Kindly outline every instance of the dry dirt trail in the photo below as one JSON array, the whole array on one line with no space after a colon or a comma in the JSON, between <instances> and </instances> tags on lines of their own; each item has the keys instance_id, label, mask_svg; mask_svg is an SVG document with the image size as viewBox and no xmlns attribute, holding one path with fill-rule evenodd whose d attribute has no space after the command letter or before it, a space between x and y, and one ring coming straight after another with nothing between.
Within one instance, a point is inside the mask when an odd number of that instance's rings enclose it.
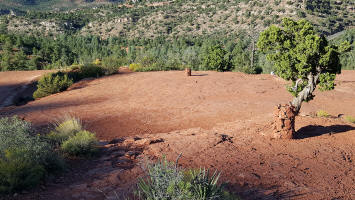
<instances>
[{"instance_id":1,"label":"dry dirt trail","mask_svg":"<svg viewBox=\"0 0 355 200\"><path fill-rule=\"evenodd\" d=\"M272 113L274 106L280 103L287 103L292 97L285 89L286 82L274 76L268 75L247 75L239 73L195 72L195 76L189 77L184 76L184 72L163 72L125 73L82 82L74 86L68 91L31 102L26 105L17 107L8 107L0 110L1 115L18 115L34 123L37 127L46 128L48 124L68 114L81 118L88 129L97 133L99 139L108 140L123 138L106 147L106 157L82 165L80 173L74 171L61 182L48 187L31 195L20 196L27 199L105 199L103 195L97 191L98 188L105 193L113 195L114 191L121 192L126 190L141 172L140 167L134 164L147 158L155 160L165 154L172 162L182 152L180 164L185 167L205 167L221 170L223 181L228 181L230 189L247 199L355 199L355 125L345 121L341 118L322 118L312 117L312 113L322 109L334 116L343 115L355 116L355 71L345 71L337 77L335 90L326 92L316 91L316 97L312 102L302 104L301 114L296 121L299 139L295 140L272 140L268 136L271 131ZM133 161L125 161L127 152L130 156L133 150Z\"/></svg>"}]
</instances>

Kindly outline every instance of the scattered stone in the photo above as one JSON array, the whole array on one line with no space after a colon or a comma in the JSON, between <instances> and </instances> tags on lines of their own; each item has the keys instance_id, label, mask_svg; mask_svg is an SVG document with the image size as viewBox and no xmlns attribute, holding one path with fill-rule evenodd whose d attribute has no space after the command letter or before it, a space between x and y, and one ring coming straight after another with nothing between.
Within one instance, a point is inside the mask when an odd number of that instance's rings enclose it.
<instances>
[{"instance_id":1,"label":"scattered stone","mask_svg":"<svg viewBox=\"0 0 355 200\"><path fill-rule=\"evenodd\" d=\"M123 155L127 158L131 159L135 159L140 153L135 151L129 151L125 153L127 154Z\"/></svg>"},{"instance_id":2,"label":"scattered stone","mask_svg":"<svg viewBox=\"0 0 355 200\"><path fill-rule=\"evenodd\" d=\"M135 142L135 145L140 147L145 146L149 146L147 145L154 144L163 142L165 141L161 138L146 138L139 140Z\"/></svg>"}]
</instances>

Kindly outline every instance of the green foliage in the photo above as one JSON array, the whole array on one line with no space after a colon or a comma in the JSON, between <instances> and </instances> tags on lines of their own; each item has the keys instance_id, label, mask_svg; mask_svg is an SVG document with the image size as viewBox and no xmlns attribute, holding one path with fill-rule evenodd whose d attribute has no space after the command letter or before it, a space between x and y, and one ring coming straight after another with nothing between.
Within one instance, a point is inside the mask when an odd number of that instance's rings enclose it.
<instances>
[{"instance_id":1,"label":"green foliage","mask_svg":"<svg viewBox=\"0 0 355 200\"><path fill-rule=\"evenodd\" d=\"M117 73L119 68L127 63L127 60L124 58L118 58L111 56L112 57L107 57L103 58L102 63L102 67L104 70L106 75L108 75L112 74Z\"/></svg>"},{"instance_id":2,"label":"green foliage","mask_svg":"<svg viewBox=\"0 0 355 200\"><path fill-rule=\"evenodd\" d=\"M16 150L12 149L7 151L0 159L0 193L8 193L38 185L43 178L46 172L43 166L37 163L34 163L30 160L24 158L21 154L26 153L24 150Z\"/></svg>"},{"instance_id":3,"label":"green foliage","mask_svg":"<svg viewBox=\"0 0 355 200\"><path fill-rule=\"evenodd\" d=\"M285 79L293 82L293 87L295 87L297 80L301 80L301 82L306 83L310 75L319 76L319 80L317 80L317 84L319 83L322 89L333 89L335 74L340 73L341 67L339 59L339 46L329 45L325 37L317 35L311 24L305 20L296 21L286 18L284 18L280 28L273 25L261 33L257 46L262 52L267 54L267 58L274 63L274 67L276 74ZM307 84L299 84L296 91L296 95L305 88Z\"/></svg>"},{"instance_id":4,"label":"green foliage","mask_svg":"<svg viewBox=\"0 0 355 200\"><path fill-rule=\"evenodd\" d=\"M136 63L133 63L129 65L129 69L134 72L141 71L142 66L141 65Z\"/></svg>"},{"instance_id":5,"label":"green foliage","mask_svg":"<svg viewBox=\"0 0 355 200\"><path fill-rule=\"evenodd\" d=\"M97 140L95 134L92 133L88 131L78 131L74 136L70 136L68 140L64 141L61 147L61 148L65 154L66 153L72 156L91 156L97 153Z\"/></svg>"},{"instance_id":6,"label":"green foliage","mask_svg":"<svg viewBox=\"0 0 355 200\"><path fill-rule=\"evenodd\" d=\"M217 183L219 179L220 174L215 171L212 175L209 174L209 170L204 169L200 169L198 170L190 170L188 174L191 184L191 190L194 197L194 199L221 199L222 195L223 194L222 189Z\"/></svg>"},{"instance_id":7,"label":"green foliage","mask_svg":"<svg viewBox=\"0 0 355 200\"><path fill-rule=\"evenodd\" d=\"M330 117L330 114L327 112L323 110L321 110L317 111L317 115L316 113L317 117Z\"/></svg>"},{"instance_id":8,"label":"green foliage","mask_svg":"<svg viewBox=\"0 0 355 200\"><path fill-rule=\"evenodd\" d=\"M99 65L93 64L86 64L84 65L80 65L79 70L79 77L80 79L89 78L97 78L103 76L105 74L105 70L101 67Z\"/></svg>"},{"instance_id":9,"label":"green foliage","mask_svg":"<svg viewBox=\"0 0 355 200\"><path fill-rule=\"evenodd\" d=\"M169 162L165 160L161 160L153 165L148 165L148 172L149 180L145 181L144 179L140 179L138 184L139 192L141 192L144 198L148 200L169 199L188 199L191 195L187 188L192 186L186 184L183 179L184 179L184 175L174 164Z\"/></svg>"},{"instance_id":10,"label":"green foliage","mask_svg":"<svg viewBox=\"0 0 355 200\"><path fill-rule=\"evenodd\" d=\"M143 199L152 200L159 200L163 199L167 200L178 199L185 200L183 199L196 200L204 200L208 199L213 200L227 200L238 199L226 191L217 183L219 178L219 173L216 172L210 175L208 170L203 169L197 170L184 171L176 166L178 165L169 162L164 159L154 164L148 166L148 180L143 179L139 179L138 185L139 193Z\"/></svg>"},{"instance_id":11,"label":"green foliage","mask_svg":"<svg viewBox=\"0 0 355 200\"><path fill-rule=\"evenodd\" d=\"M229 60L225 58L226 53L228 53L219 45L212 45L207 47L204 53L204 55L202 59L202 67L206 70L226 71L230 70L231 67L230 66Z\"/></svg>"},{"instance_id":12,"label":"green foliage","mask_svg":"<svg viewBox=\"0 0 355 200\"><path fill-rule=\"evenodd\" d=\"M345 120L351 123L355 123L355 117L349 116L345 116Z\"/></svg>"},{"instance_id":13,"label":"green foliage","mask_svg":"<svg viewBox=\"0 0 355 200\"><path fill-rule=\"evenodd\" d=\"M332 43L337 45L341 45L342 47L341 51L344 52L340 57L340 60L342 65L342 69L355 69L355 28L354 28L346 31L338 37L331 41Z\"/></svg>"},{"instance_id":14,"label":"green foliage","mask_svg":"<svg viewBox=\"0 0 355 200\"><path fill-rule=\"evenodd\" d=\"M96 78L104 75L107 70L99 65L93 64L87 64L83 65L72 65L70 71L62 71L54 73L50 73L45 75L38 81L37 88L33 95L35 99L44 97L53 94L58 93L64 91L68 88L75 82L79 81L86 78Z\"/></svg>"},{"instance_id":15,"label":"green foliage","mask_svg":"<svg viewBox=\"0 0 355 200\"><path fill-rule=\"evenodd\" d=\"M319 89L322 91L333 90L335 86L335 81L334 83L336 75L334 74L332 74L328 72L325 73L321 74L320 73L319 80Z\"/></svg>"},{"instance_id":16,"label":"green foliage","mask_svg":"<svg viewBox=\"0 0 355 200\"><path fill-rule=\"evenodd\" d=\"M30 123L21 120L15 117L11 118L4 117L6 118L0 118L0 193L8 193L35 186L42 180L47 173L56 170L63 169L64 165L62 161L55 152L54 153L50 145L38 135L35 135L31 127Z\"/></svg>"},{"instance_id":17,"label":"green foliage","mask_svg":"<svg viewBox=\"0 0 355 200\"><path fill-rule=\"evenodd\" d=\"M240 43L238 43L235 47L232 53L232 60L231 62L234 68L233 71L244 72L242 73L253 74L260 74L262 71L261 67L251 66L251 59L249 55L249 53L252 53L246 50L247 47Z\"/></svg>"},{"instance_id":18,"label":"green foliage","mask_svg":"<svg viewBox=\"0 0 355 200\"><path fill-rule=\"evenodd\" d=\"M67 118L69 119L65 119L63 122L55 124L55 129L48 134L47 137L55 144L60 145L71 137L76 135L76 133L81 132L83 128L80 120L76 118Z\"/></svg>"},{"instance_id":19,"label":"green foliage","mask_svg":"<svg viewBox=\"0 0 355 200\"><path fill-rule=\"evenodd\" d=\"M73 80L72 79L68 77L68 75L62 72L58 72L56 73L52 73L45 75L39 80L37 85L37 89L34 93L33 96L35 99L44 97L53 94L61 92L65 90L73 84Z\"/></svg>"},{"instance_id":20,"label":"green foliage","mask_svg":"<svg viewBox=\"0 0 355 200\"><path fill-rule=\"evenodd\" d=\"M95 134L88 131L84 130L80 120L76 118L69 117L61 122L56 124L55 129L48 134L47 137L50 141L58 147L66 154L70 156L90 156L94 155L97 151L97 140Z\"/></svg>"}]
</instances>

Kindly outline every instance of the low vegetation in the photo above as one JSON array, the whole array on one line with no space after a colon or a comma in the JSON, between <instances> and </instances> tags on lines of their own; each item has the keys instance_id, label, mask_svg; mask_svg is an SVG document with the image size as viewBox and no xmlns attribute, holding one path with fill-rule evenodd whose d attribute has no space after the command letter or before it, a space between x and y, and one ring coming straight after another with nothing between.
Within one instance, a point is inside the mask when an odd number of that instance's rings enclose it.
<instances>
[{"instance_id":1,"label":"low vegetation","mask_svg":"<svg viewBox=\"0 0 355 200\"><path fill-rule=\"evenodd\" d=\"M82 125L79 119L74 118L70 117L55 125L55 129L48 134L47 136L51 142L55 145L65 154L69 156L82 157L80 156L88 157L92 156L98 152L97 146L98 142L94 133L84 130Z\"/></svg>"},{"instance_id":2,"label":"low vegetation","mask_svg":"<svg viewBox=\"0 0 355 200\"><path fill-rule=\"evenodd\" d=\"M102 67L101 63L99 61L98 64L91 63L93 64L78 65L73 65L67 70L47 74L40 78L37 85L37 89L32 96L36 99L48 96L52 94L58 93L64 91L68 88L74 83L83 79L88 78L97 78L106 75L112 74L117 72L119 68L106 68Z\"/></svg>"},{"instance_id":3,"label":"low vegetation","mask_svg":"<svg viewBox=\"0 0 355 200\"><path fill-rule=\"evenodd\" d=\"M85 156L83 157L91 156L98 152L97 145L97 140L94 134L83 129L79 119L69 118L57 124L54 130L46 136L38 134L36 134L30 123L15 117L10 118L4 117L0 119L0 194L6 194L11 193L36 186L49 174L57 173L65 169L65 162L62 155L72 157Z\"/></svg>"},{"instance_id":4,"label":"low vegetation","mask_svg":"<svg viewBox=\"0 0 355 200\"><path fill-rule=\"evenodd\" d=\"M142 199L150 200L173 199L180 199L201 200L210 199L219 200L238 199L226 191L218 182L220 173L216 172L210 174L209 170L203 169L186 171L180 168L175 164L162 159L156 163L147 166L147 178L139 179L137 195Z\"/></svg>"},{"instance_id":5,"label":"low vegetation","mask_svg":"<svg viewBox=\"0 0 355 200\"><path fill-rule=\"evenodd\" d=\"M37 185L48 173L52 173L64 168L64 164L58 154L53 150L51 145L41 136L36 134L32 128L30 123L26 122L15 117L10 118L4 117L6 118L0 118L0 193L9 193L13 192Z\"/></svg>"},{"instance_id":6,"label":"low vegetation","mask_svg":"<svg viewBox=\"0 0 355 200\"><path fill-rule=\"evenodd\" d=\"M73 136L77 133L83 130L82 124L80 120L76 118L68 117L68 118L60 122L55 123L55 127L53 131L50 132L47 136L54 145L60 145L65 141L69 139L69 138Z\"/></svg>"},{"instance_id":7,"label":"low vegetation","mask_svg":"<svg viewBox=\"0 0 355 200\"><path fill-rule=\"evenodd\" d=\"M355 117L351 116L346 116L344 117L347 122L354 123L355 125Z\"/></svg>"},{"instance_id":8,"label":"low vegetation","mask_svg":"<svg viewBox=\"0 0 355 200\"><path fill-rule=\"evenodd\" d=\"M63 72L55 72L57 73L52 73L44 75L38 82L37 86L37 90L34 92L33 97L36 99L40 98L53 94L61 92L65 90L73 84L73 79L68 77L68 74L67 74Z\"/></svg>"},{"instance_id":9,"label":"low vegetation","mask_svg":"<svg viewBox=\"0 0 355 200\"><path fill-rule=\"evenodd\" d=\"M318 112L317 110L316 116L319 117L330 117L330 114L327 112L323 110L319 110Z\"/></svg>"},{"instance_id":10,"label":"low vegetation","mask_svg":"<svg viewBox=\"0 0 355 200\"><path fill-rule=\"evenodd\" d=\"M97 146L98 142L94 133L89 132L84 130L85 131L80 131L75 134L74 135L69 137L68 140L66 140L62 143L61 148L63 152L71 156L92 156L98 152Z\"/></svg>"}]
</instances>

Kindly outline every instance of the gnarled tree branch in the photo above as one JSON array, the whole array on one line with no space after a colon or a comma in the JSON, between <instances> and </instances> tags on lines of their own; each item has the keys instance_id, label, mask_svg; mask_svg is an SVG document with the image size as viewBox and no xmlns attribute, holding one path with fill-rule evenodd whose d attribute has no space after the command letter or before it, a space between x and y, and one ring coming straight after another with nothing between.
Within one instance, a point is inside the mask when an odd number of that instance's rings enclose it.
<instances>
[{"instance_id":1,"label":"gnarled tree branch","mask_svg":"<svg viewBox=\"0 0 355 200\"><path fill-rule=\"evenodd\" d=\"M312 96L312 94L316 88L321 72L319 72L315 75L314 76L311 72L307 77L308 81L307 87L306 85L303 90L295 97L291 103L291 105L295 107L295 111L297 115L298 114L301 107L303 101L309 100Z\"/></svg>"}]
</instances>

